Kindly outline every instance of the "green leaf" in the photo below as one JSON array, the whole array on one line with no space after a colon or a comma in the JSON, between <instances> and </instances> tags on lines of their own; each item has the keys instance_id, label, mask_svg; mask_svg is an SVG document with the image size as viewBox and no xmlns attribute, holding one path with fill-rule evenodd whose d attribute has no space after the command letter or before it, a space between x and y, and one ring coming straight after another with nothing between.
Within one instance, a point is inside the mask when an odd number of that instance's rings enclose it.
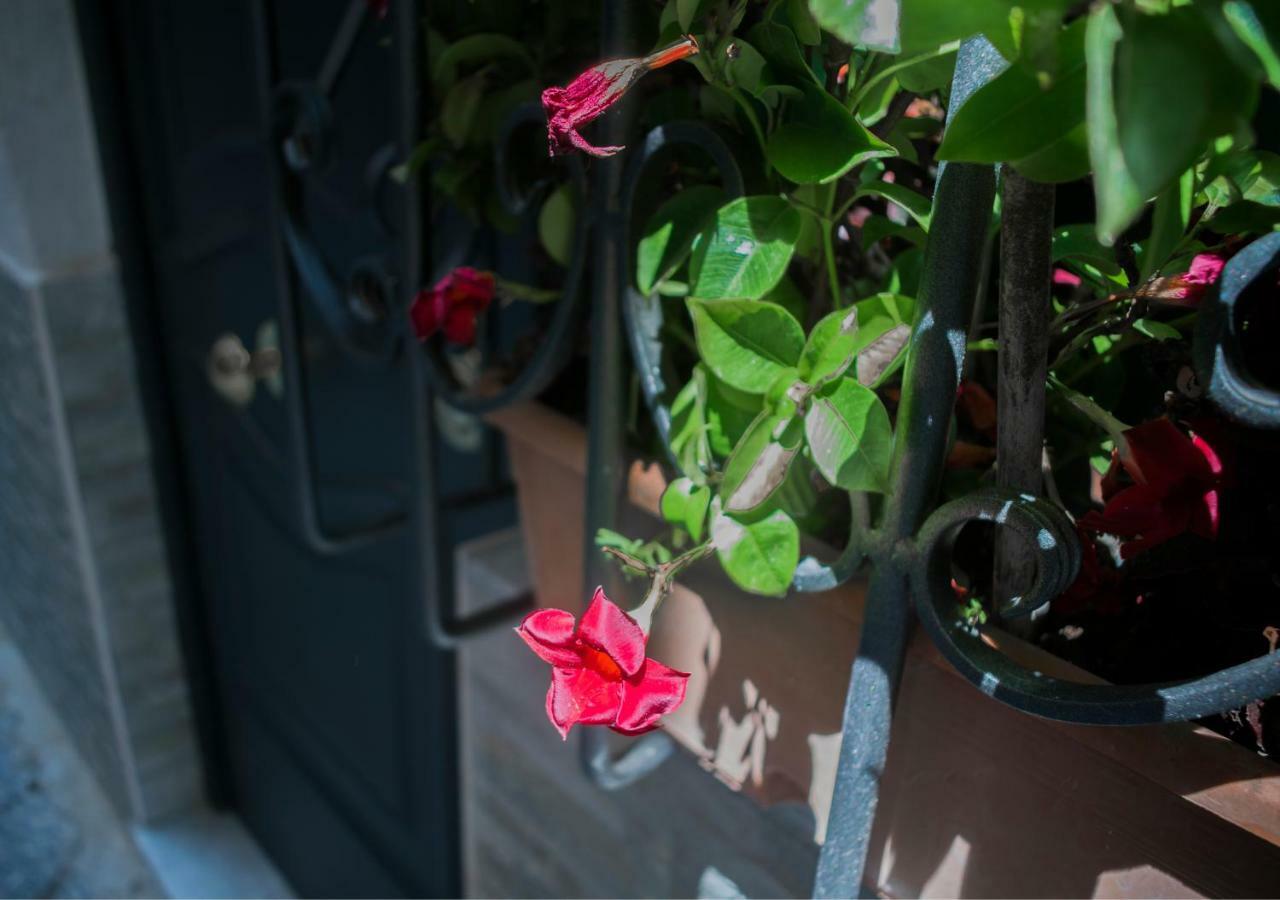
<instances>
[{"instance_id":1,"label":"green leaf","mask_svg":"<svg viewBox=\"0 0 1280 900\"><path fill-rule=\"evenodd\" d=\"M732 513L746 512L756 509L769 499L785 479L789 467L799 450L799 441L789 435L789 427L795 417L792 411L780 413L765 409L753 422L726 463L719 493L724 509Z\"/></svg>"},{"instance_id":2,"label":"green leaf","mask_svg":"<svg viewBox=\"0 0 1280 900\"><path fill-rule=\"evenodd\" d=\"M455 83L447 92L442 106L440 119L443 132L453 145L460 146L466 142L476 118L485 89L486 74L482 71Z\"/></svg>"},{"instance_id":3,"label":"green leaf","mask_svg":"<svg viewBox=\"0 0 1280 900\"><path fill-rule=\"evenodd\" d=\"M927 94L933 91L948 88L952 81L958 52L954 51L941 54L931 54L910 65L898 70L896 78L903 89L919 94Z\"/></svg>"},{"instance_id":4,"label":"green leaf","mask_svg":"<svg viewBox=\"0 0 1280 900\"><path fill-rule=\"evenodd\" d=\"M748 32L747 39L772 66L779 77L786 79L790 85L800 87L811 85L822 86L806 62L794 34L790 28L773 22L765 21L758 24Z\"/></svg>"},{"instance_id":5,"label":"green leaf","mask_svg":"<svg viewBox=\"0 0 1280 900\"><path fill-rule=\"evenodd\" d=\"M798 363L804 344L803 330L798 322L780 306L759 301L743 300L710 300L690 298L687 302L694 324L698 349L703 361L716 376L731 386L750 393L761 394L769 388L782 372Z\"/></svg>"},{"instance_id":6,"label":"green leaf","mask_svg":"<svg viewBox=\"0 0 1280 900\"><path fill-rule=\"evenodd\" d=\"M898 22L900 13L898 0L809 0L809 8L820 25L847 43L858 47L895 53L899 52Z\"/></svg>"},{"instance_id":7,"label":"green leaf","mask_svg":"<svg viewBox=\"0 0 1280 900\"><path fill-rule=\"evenodd\" d=\"M840 376L852 363L857 349L858 331L857 309L833 311L815 324L806 342L798 369L801 377L810 385L818 385Z\"/></svg>"},{"instance_id":8,"label":"green leaf","mask_svg":"<svg viewBox=\"0 0 1280 900\"><path fill-rule=\"evenodd\" d=\"M848 379L840 379L814 396L805 417L805 431L809 450L814 462L827 480L842 489L882 492L887 490L889 465L892 452L893 435L887 412L874 391Z\"/></svg>"},{"instance_id":9,"label":"green leaf","mask_svg":"<svg viewBox=\"0 0 1280 900\"><path fill-rule=\"evenodd\" d=\"M762 299L768 302L781 306L798 321L802 321L806 315L808 300L800 291L791 278L784 276Z\"/></svg>"},{"instance_id":10,"label":"green leaf","mask_svg":"<svg viewBox=\"0 0 1280 900\"><path fill-rule=\"evenodd\" d=\"M1150 236L1142 248L1140 256L1140 277L1143 282L1161 268L1181 241L1189 224L1194 191L1195 175L1194 170L1189 169L1158 196L1155 205Z\"/></svg>"},{"instance_id":11,"label":"green leaf","mask_svg":"<svg viewBox=\"0 0 1280 900\"><path fill-rule=\"evenodd\" d=\"M819 87L809 86L804 89L804 99L790 106L782 123L769 138L766 145L766 154L769 160L785 178L797 183L826 183L841 176L854 166L869 159L894 155L894 148L871 133L836 99Z\"/></svg>"},{"instance_id":12,"label":"green leaf","mask_svg":"<svg viewBox=\"0 0 1280 900\"><path fill-rule=\"evenodd\" d=\"M877 196L890 201L901 207L927 232L930 224L932 203L931 199L912 190L904 185L881 181L877 181L863 186L856 192L855 197L870 196Z\"/></svg>"},{"instance_id":13,"label":"green leaf","mask_svg":"<svg viewBox=\"0 0 1280 900\"><path fill-rule=\"evenodd\" d=\"M562 266L568 266L572 251L575 226L575 211L573 207L571 186L562 185L549 195L543 205L538 217L538 232L540 241L553 260Z\"/></svg>"},{"instance_id":14,"label":"green leaf","mask_svg":"<svg viewBox=\"0 0 1280 900\"><path fill-rule=\"evenodd\" d=\"M711 490L705 486L696 484L688 478L679 478L672 481L662 495L660 507L664 519L670 523L684 528L695 542L701 541L712 494Z\"/></svg>"},{"instance_id":15,"label":"green leaf","mask_svg":"<svg viewBox=\"0 0 1280 900\"><path fill-rule=\"evenodd\" d=\"M1213 138L1245 127L1257 99L1256 83L1233 65L1215 44L1205 47L1213 26L1199 7L1180 6L1163 15L1126 14L1122 21L1115 7L1100 6L1090 14L1086 37L1089 78L1087 111L1090 147L1098 206L1098 234L1103 243L1112 244L1139 213L1144 202L1193 165Z\"/></svg>"},{"instance_id":16,"label":"green leaf","mask_svg":"<svg viewBox=\"0 0 1280 900\"><path fill-rule=\"evenodd\" d=\"M734 39L737 55L726 63L726 73L732 85L746 91L756 98L760 98L764 90L774 82L776 78L769 64L754 46L742 39Z\"/></svg>"},{"instance_id":17,"label":"green leaf","mask_svg":"<svg viewBox=\"0 0 1280 900\"><path fill-rule=\"evenodd\" d=\"M899 24L901 53L905 56L936 48L953 41L966 39L980 33L985 35L1006 60L1017 56L1017 39L1013 28L1011 0L907 0L902 5Z\"/></svg>"},{"instance_id":18,"label":"green leaf","mask_svg":"<svg viewBox=\"0 0 1280 900\"><path fill-rule=\"evenodd\" d=\"M1094 187L1098 209L1097 234L1100 241L1107 246L1113 245L1120 232L1137 214L1145 199L1131 173L1121 148L1114 89L1117 51L1123 36L1115 9L1107 4L1093 10L1088 17L1085 46L1088 74L1086 112L1091 166L1094 172Z\"/></svg>"},{"instance_id":19,"label":"green leaf","mask_svg":"<svg viewBox=\"0 0 1280 900\"><path fill-rule=\"evenodd\" d=\"M809 8L807 0L786 0L785 7L787 21L801 43L810 46L817 46L821 41L821 32L817 23Z\"/></svg>"},{"instance_id":20,"label":"green leaf","mask_svg":"<svg viewBox=\"0 0 1280 900\"><path fill-rule=\"evenodd\" d=\"M1093 225L1083 223L1056 227L1053 232L1051 257L1053 262L1064 260L1075 260L1089 263L1105 274L1118 277L1124 273L1115 258L1115 252L1108 246L1103 246L1097 239Z\"/></svg>"},{"instance_id":21,"label":"green leaf","mask_svg":"<svg viewBox=\"0 0 1280 900\"><path fill-rule=\"evenodd\" d=\"M1057 77L1048 87L1043 86L1035 74L1020 66L1011 66L972 95L948 124L938 154L939 159L985 163L1008 162L1025 158L1064 138L1084 122L1086 77L1084 42L1086 20L1081 19L1060 33L1058 47L1060 65Z\"/></svg>"},{"instance_id":22,"label":"green leaf","mask_svg":"<svg viewBox=\"0 0 1280 900\"><path fill-rule=\"evenodd\" d=\"M506 35L489 33L470 35L456 41L436 57L432 71L432 81L438 95L443 95L454 85L461 67L498 59L513 59L521 63L530 73L536 70L534 62L524 44Z\"/></svg>"},{"instance_id":23,"label":"green leaf","mask_svg":"<svg viewBox=\"0 0 1280 900\"><path fill-rule=\"evenodd\" d=\"M905 351L911 335L910 325L898 324L893 326L858 351L855 368L856 381L862 385L872 388L878 387L882 383L902 365L905 359Z\"/></svg>"},{"instance_id":24,"label":"green leaf","mask_svg":"<svg viewBox=\"0 0 1280 900\"><path fill-rule=\"evenodd\" d=\"M671 423L669 437L672 452L684 476L697 484L705 484L707 471L712 467L711 431L707 413L705 371L697 365L690 380L677 394L671 405ZM730 452L727 447L721 455Z\"/></svg>"},{"instance_id":25,"label":"green leaf","mask_svg":"<svg viewBox=\"0 0 1280 900\"><path fill-rule=\"evenodd\" d=\"M1028 156L1015 160L1011 163L1017 171L1026 178L1047 183L1064 183L1084 178L1092 171L1088 145L1088 132L1086 124L1082 122L1062 137L1050 143Z\"/></svg>"},{"instance_id":26,"label":"green leaf","mask_svg":"<svg viewBox=\"0 0 1280 900\"><path fill-rule=\"evenodd\" d=\"M799 557L799 530L794 521L782 510L776 510L764 518L750 520L719 512L713 508L712 537L720 561L725 571L738 586L750 592L770 596L783 596L790 585Z\"/></svg>"},{"instance_id":27,"label":"green leaf","mask_svg":"<svg viewBox=\"0 0 1280 900\"><path fill-rule=\"evenodd\" d=\"M1182 335L1178 329L1167 323L1145 318L1138 318L1132 323L1134 330L1148 337L1161 342L1168 340L1182 340Z\"/></svg>"},{"instance_id":28,"label":"green leaf","mask_svg":"<svg viewBox=\"0 0 1280 900\"><path fill-rule=\"evenodd\" d=\"M704 0L676 0L676 17L682 32L689 32L702 4Z\"/></svg>"},{"instance_id":29,"label":"green leaf","mask_svg":"<svg viewBox=\"0 0 1280 900\"><path fill-rule=\"evenodd\" d=\"M770 291L783 276L791 259L801 226L800 214L782 198L774 196L749 196L735 199L721 207L699 239L691 261L692 290L695 295L706 298L738 298L758 299Z\"/></svg>"},{"instance_id":30,"label":"green leaf","mask_svg":"<svg viewBox=\"0 0 1280 900\"><path fill-rule=\"evenodd\" d=\"M638 289L645 295L652 293L658 283L671 278L689 256L694 239L704 228L723 201L724 191L717 186L699 185L687 188L669 199L659 207L644 226L643 235L637 247L636 276Z\"/></svg>"},{"instance_id":31,"label":"green leaf","mask_svg":"<svg viewBox=\"0 0 1280 900\"><path fill-rule=\"evenodd\" d=\"M1274 0L1226 0L1222 7L1224 16L1235 35L1257 56L1271 86L1280 89L1280 54L1277 50L1277 40L1280 36L1280 16L1277 12Z\"/></svg>"}]
</instances>

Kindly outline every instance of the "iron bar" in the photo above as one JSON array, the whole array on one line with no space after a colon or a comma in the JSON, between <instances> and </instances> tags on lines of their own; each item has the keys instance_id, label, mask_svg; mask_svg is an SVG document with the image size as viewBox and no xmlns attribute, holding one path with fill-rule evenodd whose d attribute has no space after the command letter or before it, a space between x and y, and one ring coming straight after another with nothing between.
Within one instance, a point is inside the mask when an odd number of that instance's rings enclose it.
<instances>
[{"instance_id":1,"label":"iron bar","mask_svg":"<svg viewBox=\"0 0 1280 900\"><path fill-rule=\"evenodd\" d=\"M997 409L997 485L1037 495L1041 493L1045 406L1051 310L1050 283L1054 205L1054 186L1027 179L1010 166L1003 167L1001 181L1001 205L999 331ZM1036 549L1001 529L996 533L995 596L997 613L1025 595L1035 576ZM1029 634L1033 625L1031 618L1020 618L1007 624L1017 633Z\"/></svg>"},{"instance_id":2,"label":"iron bar","mask_svg":"<svg viewBox=\"0 0 1280 900\"><path fill-rule=\"evenodd\" d=\"M933 215L897 422L891 482L896 488L886 511L882 531L888 552L879 556L869 587L865 620L845 702L842 741L827 836L818 861L814 897L853 897L861 892L870 832L886 757L894 701L911 624L907 585L909 573L894 550L897 543L912 538L936 492L967 341L969 320L981 272L983 250L996 188L993 167L973 164L947 164L940 170L933 205ZM984 38L974 38L961 46L953 86L951 116L972 92L1002 69L1005 62Z\"/></svg>"}]
</instances>

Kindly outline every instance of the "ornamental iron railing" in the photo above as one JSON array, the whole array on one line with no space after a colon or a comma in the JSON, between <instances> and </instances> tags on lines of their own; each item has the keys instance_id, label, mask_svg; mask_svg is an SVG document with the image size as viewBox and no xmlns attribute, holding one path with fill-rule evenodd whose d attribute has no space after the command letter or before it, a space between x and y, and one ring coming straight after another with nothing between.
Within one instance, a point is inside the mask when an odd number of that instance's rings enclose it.
<instances>
[{"instance_id":1,"label":"ornamental iron railing","mask_svg":"<svg viewBox=\"0 0 1280 900\"><path fill-rule=\"evenodd\" d=\"M849 543L834 560L802 559L791 583L797 593L829 590L868 570L869 580L861 640L849 679L834 796L813 890L817 897L855 896L862 891L863 872L907 641L916 621L957 671L990 697L1037 716L1083 724L1134 725L1196 719L1280 693L1280 654L1264 656L1204 677L1173 684L1115 686L1066 682L1025 668L983 642L974 628L957 615L949 574L952 539L967 522L994 522L1022 540L998 541L997 576L1006 589L995 613L1012 630L1072 583L1080 563L1080 545L1066 512L1040 495L1049 313L1048 288L1054 190L989 165L950 163L939 168L930 231L903 378L891 473L892 491L876 523L867 522L865 496L850 494L855 523ZM727 199L743 194L742 178L727 145L706 125L687 121L657 127L623 156L594 163L590 183L580 160L565 163L578 210L574 247L563 290L535 355L509 386L481 397L467 392L430 344L407 353L417 409L414 438L420 469L413 506L419 516L437 502L430 405L437 400L474 414L535 397L567 362L585 294L591 297L586 583L612 582L592 539L598 529L616 523L626 480L623 416L627 357L632 359L658 435L669 448L669 393L662 374L662 303L637 291L632 276L630 214L644 170L664 151L679 144L702 150L718 168ZM369 285L338 285L293 208L297 182L323 148L327 128L326 86L336 78L366 0L355 0L314 83L285 85L277 92L274 117L278 156L275 176L286 246L305 296L343 347L378 364L404 342L403 324L371 316L352 296ZM933 510L975 305L984 283L996 189L1002 198L999 364L998 483ZM1193 348L1197 372L1208 396L1225 414L1255 428L1280 428L1280 395L1251 377L1241 355L1235 304L1248 285L1280 265L1280 234L1271 234L1234 256L1206 298ZM502 624L529 608L530 598L520 597L465 620L438 605L453 592L440 580L442 547L430 539L420 555L430 637L443 647ZM581 758L586 771L604 790L627 786L659 766L671 754L672 741L660 731L638 739L616 760L598 729L582 729ZM415 87L422 64L416 3L403 0L396 14L399 75L406 88L399 148L403 156L417 143L425 103ZM983 38L962 45L952 86L950 116L1006 64ZM432 280L423 259L426 207L412 201L399 230L401 270L410 286ZM299 514L306 523L316 522L305 404L297 401L292 423ZM615 55L624 32L625 3L605 4L605 55ZM525 109L508 120L497 149L499 177L505 177L507 145L516 130L540 119L540 110ZM281 310L283 356L298 360L296 312L287 298ZM324 552L342 552L368 535L327 535L314 526L306 531ZM550 185L539 184L523 195L504 183L503 198L512 213L523 213ZM626 116L605 119L605 143L625 143ZM374 266L374 286L393 282Z\"/></svg>"}]
</instances>

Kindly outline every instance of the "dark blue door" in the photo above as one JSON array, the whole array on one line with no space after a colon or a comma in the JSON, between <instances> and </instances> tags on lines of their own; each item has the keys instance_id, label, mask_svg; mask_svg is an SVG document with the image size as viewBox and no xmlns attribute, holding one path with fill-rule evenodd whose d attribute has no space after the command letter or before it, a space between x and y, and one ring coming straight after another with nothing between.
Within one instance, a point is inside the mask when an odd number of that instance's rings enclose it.
<instances>
[{"instance_id":1,"label":"dark blue door","mask_svg":"<svg viewBox=\"0 0 1280 900\"><path fill-rule=\"evenodd\" d=\"M412 287L404 283L403 191L387 173L403 152L402 77L396 43L415 30L399 6L384 16L363 0L223 0L219 3L115 0L110 18L123 79L145 255L149 259L158 341L177 438L204 635L209 643L221 735L212 755L225 758L232 803L301 895L451 895L458 891L453 657L429 646L422 611L438 578L421 566L425 547L453 525L420 507L423 449L415 444L414 418L430 412L415 405L392 311ZM486 482L490 459L454 459L453 483Z\"/></svg>"}]
</instances>

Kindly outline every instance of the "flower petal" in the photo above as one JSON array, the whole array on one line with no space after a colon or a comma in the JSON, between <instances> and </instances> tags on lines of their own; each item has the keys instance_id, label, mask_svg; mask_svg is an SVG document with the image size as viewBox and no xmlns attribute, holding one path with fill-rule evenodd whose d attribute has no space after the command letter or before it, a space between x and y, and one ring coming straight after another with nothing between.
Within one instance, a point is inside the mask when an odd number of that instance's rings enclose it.
<instances>
[{"instance_id":1,"label":"flower petal","mask_svg":"<svg viewBox=\"0 0 1280 900\"><path fill-rule=\"evenodd\" d=\"M441 327L443 315L440 305L437 301L437 292L433 290L421 290L415 297L410 307L410 315L414 333L418 340L425 340L437 331Z\"/></svg>"},{"instance_id":2,"label":"flower petal","mask_svg":"<svg viewBox=\"0 0 1280 900\"><path fill-rule=\"evenodd\" d=\"M474 312L466 307L456 306L444 318L443 332L447 340L454 344L462 346L469 346L474 343L476 334L476 317Z\"/></svg>"},{"instance_id":3,"label":"flower petal","mask_svg":"<svg viewBox=\"0 0 1280 900\"><path fill-rule=\"evenodd\" d=\"M661 717L672 712L684 701L689 674L675 670L652 659L647 659L642 671L635 677L627 680L624 684L614 729L625 734L643 733L655 727Z\"/></svg>"},{"instance_id":4,"label":"flower petal","mask_svg":"<svg viewBox=\"0 0 1280 900\"><path fill-rule=\"evenodd\" d=\"M553 666L570 667L581 665L580 656L576 648L574 637L575 619L571 613L558 609L541 609L527 615L516 631L536 655Z\"/></svg>"},{"instance_id":5,"label":"flower petal","mask_svg":"<svg viewBox=\"0 0 1280 900\"><path fill-rule=\"evenodd\" d=\"M582 617L577 636L584 642L608 655L621 670L624 676L631 677L639 671L645 660L646 635L635 620L608 599L602 587L598 587L588 608Z\"/></svg>"},{"instance_id":6,"label":"flower petal","mask_svg":"<svg viewBox=\"0 0 1280 900\"><path fill-rule=\"evenodd\" d=\"M622 693L622 682L609 680L589 668L569 668L555 667L552 672L552 681L547 697L547 707L548 717L565 740L573 724L612 724L617 717Z\"/></svg>"},{"instance_id":7,"label":"flower petal","mask_svg":"<svg viewBox=\"0 0 1280 900\"><path fill-rule=\"evenodd\" d=\"M1125 446L1121 449L1121 462L1135 480L1166 492L1187 478L1209 478L1212 474L1207 460L1194 443L1169 420L1162 418L1128 429L1123 433Z\"/></svg>"}]
</instances>

